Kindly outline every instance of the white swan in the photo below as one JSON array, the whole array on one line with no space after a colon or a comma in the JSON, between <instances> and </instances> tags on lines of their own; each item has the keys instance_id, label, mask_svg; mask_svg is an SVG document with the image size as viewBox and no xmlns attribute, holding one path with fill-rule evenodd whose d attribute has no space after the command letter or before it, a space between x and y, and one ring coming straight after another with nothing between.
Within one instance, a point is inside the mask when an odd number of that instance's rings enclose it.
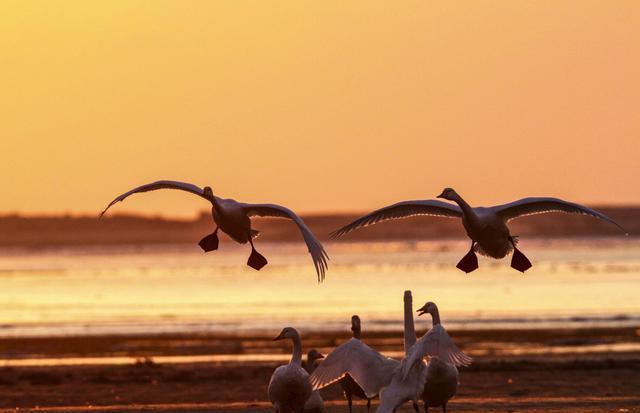
<instances>
[{"instance_id":1,"label":"white swan","mask_svg":"<svg viewBox=\"0 0 640 413\"><path fill-rule=\"evenodd\" d=\"M379 392L380 398L380 404L376 412L381 413L390 413L405 402L412 400L415 407L425 385L427 369L423 361L424 355L437 356L454 364L464 365L469 363L470 359L455 346L444 329L439 325L430 330L410 348L408 355L399 363L395 360L383 356L360 341L353 339L339 346L327 356L321 365L315 370L310 379L314 389L319 389L325 387L349 374L364 391L367 397L373 397Z\"/></svg>"},{"instance_id":2,"label":"white swan","mask_svg":"<svg viewBox=\"0 0 640 413\"><path fill-rule=\"evenodd\" d=\"M292 340L293 344L293 351L291 360L288 364L277 367L271 377L268 387L268 397L275 409L276 413L302 413L306 402L312 393L312 389L307 371L301 366L302 352L302 346L300 337L296 329L286 326L274 340L275 341L287 338Z\"/></svg>"},{"instance_id":3,"label":"white swan","mask_svg":"<svg viewBox=\"0 0 640 413\"><path fill-rule=\"evenodd\" d=\"M366 395L364 391L352 377L348 374L338 381L343 391L344 396L347 400L350 413L352 413L352 402L353 396L356 396L367 401L367 412L370 412L371 398ZM358 315L353 315L351 319L351 328L354 340L361 340L361 321Z\"/></svg>"},{"instance_id":4,"label":"white swan","mask_svg":"<svg viewBox=\"0 0 640 413\"><path fill-rule=\"evenodd\" d=\"M319 281L324 280L328 257L322 245L299 216L289 209L280 205L270 204L257 204L241 203L231 199L223 199L213 195L211 187L200 188L193 184L175 181L163 180L137 187L117 197L100 214L101 218L110 207L136 193L152 191L160 189L174 189L189 192L199 196L211 203L213 219L217 226L214 232L201 240L198 245L206 252L218 249L218 240L217 231L220 229L238 243L244 244L249 242L252 250L247 264L258 271L267 264L267 260L255 250L252 239L258 236L259 231L251 229L251 216L287 218L295 222L301 232L305 242L312 257Z\"/></svg>"},{"instance_id":5,"label":"white swan","mask_svg":"<svg viewBox=\"0 0 640 413\"><path fill-rule=\"evenodd\" d=\"M456 394L459 381L459 375L458 370L454 364L450 362L442 360L438 357L431 357L427 365L426 383L423 391L421 397L425 405L425 413L428 413L429 407L436 407L441 406L444 413L446 413L448 400ZM418 310L418 316L427 313L431 314L433 326L440 325L440 318L438 309L435 303L429 302Z\"/></svg>"},{"instance_id":6,"label":"white swan","mask_svg":"<svg viewBox=\"0 0 640 413\"><path fill-rule=\"evenodd\" d=\"M490 207L478 207L472 208L453 188L445 188L438 197L455 202L457 206L436 200L403 201L374 211L335 231L331 236L339 237L360 228L388 220L420 215L427 215L462 219L463 226L472 242L469 253L457 264L458 268L467 273L478 268L478 261L474 251L500 260L513 250L511 266L519 271L524 272L532 266L529 260L516 248L517 238L511 235L506 223L513 219L524 216L552 212L558 212L589 215L611 223L627 233L620 225L607 216L592 209L573 203L554 198L526 198L506 204Z\"/></svg>"},{"instance_id":7,"label":"white swan","mask_svg":"<svg viewBox=\"0 0 640 413\"><path fill-rule=\"evenodd\" d=\"M305 413L324 413L324 403L319 391L315 389L307 400L304 406L303 411ZM325 357L315 349L311 349L307 354L306 364L305 369L310 374L314 371L317 366L317 362Z\"/></svg>"}]
</instances>

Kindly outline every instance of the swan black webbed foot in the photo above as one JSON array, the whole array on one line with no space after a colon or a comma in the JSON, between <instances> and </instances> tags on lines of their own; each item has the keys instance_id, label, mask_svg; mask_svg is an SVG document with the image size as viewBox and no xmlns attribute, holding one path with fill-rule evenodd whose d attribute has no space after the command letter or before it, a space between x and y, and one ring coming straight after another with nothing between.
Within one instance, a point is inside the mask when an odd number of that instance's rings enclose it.
<instances>
[{"instance_id":1,"label":"swan black webbed foot","mask_svg":"<svg viewBox=\"0 0 640 413\"><path fill-rule=\"evenodd\" d=\"M477 256L474 251L474 242L472 242L471 248L469 252L459 261L456 267L466 273L470 273L478 268L478 260Z\"/></svg>"},{"instance_id":2,"label":"swan black webbed foot","mask_svg":"<svg viewBox=\"0 0 640 413\"><path fill-rule=\"evenodd\" d=\"M516 248L516 243L513 237L511 237L510 240L512 244L514 249L512 254L511 267L523 273L527 270L532 267L532 264L526 256Z\"/></svg>"},{"instance_id":3,"label":"swan black webbed foot","mask_svg":"<svg viewBox=\"0 0 640 413\"><path fill-rule=\"evenodd\" d=\"M258 271L264 267L268 262L266 258L256 251L252 241L251 233L249 237L249 242L251 246L252 250L247 262L247 265L253 268Z\"/></svg>"},{"instance_id":4,"label":"swan black webbed foot","mask_svg":"<svg viewBox=\"0 0 640 413\"><path fill-rule=\"evenodd\" d=\"M204 252L208 252L213 251L218 249L219 244L219 240L217 234L218 230L217 226L215 230L212 234L208 235L201 240L198 244L204 251Z\"/></svg>"}]
</instances>

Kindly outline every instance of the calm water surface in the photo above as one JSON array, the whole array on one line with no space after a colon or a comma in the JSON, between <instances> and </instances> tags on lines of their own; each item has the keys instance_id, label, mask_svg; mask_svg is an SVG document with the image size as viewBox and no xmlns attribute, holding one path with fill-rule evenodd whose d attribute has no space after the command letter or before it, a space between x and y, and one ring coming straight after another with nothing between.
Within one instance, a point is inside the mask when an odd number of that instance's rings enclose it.
<instances>
[{"instance_id":1,"label":"calm water surface","mask_svg":"<svg viewBox=\"0 0 640 413\"><path fill-rule=\"evenodd\" d=\"M429 299L439 304L444 323L450 328L530 327L616 325L640 325L640 239L522 240L520 246L535 265L525 276L509 268L509 259L498 261L480 257L480 270L467 276L455 268L455 264L466 252L467 242L330 243L326 245L331 257L327 280L319 286L309 257L303 244L258 244L258 248L271 262L260 273L245 266L249 248L223 243L220 251L203 254L196 245L140 247L82 247L33 251L0 249L0 336L88 334L144 332L176 332L257 330L271 333L285 325L300 326L305 329L346 330L351 314L360 314L367 329L398 329L401 323L403 290L412 289L416 308Z\"/></svg>"}]
</instances>

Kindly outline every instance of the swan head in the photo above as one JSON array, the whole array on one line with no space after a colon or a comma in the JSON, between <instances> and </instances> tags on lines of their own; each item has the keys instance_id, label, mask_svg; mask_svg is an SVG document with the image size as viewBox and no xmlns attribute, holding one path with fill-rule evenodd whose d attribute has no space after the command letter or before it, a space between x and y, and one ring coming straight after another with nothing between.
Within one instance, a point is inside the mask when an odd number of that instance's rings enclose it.
<instances>
[{"instance_id":1,"label":"swan head","mask_svg":"<svg viewBox=\"0 0 640 413\"><path fill-rule=\"evenodd\" d=\"M352 332L360 331L361 327L361 321L358 315L353 315L351 318L351 328Z\"/></svg>"},{"instance_id":2,"label":"swan head","mask_svg":"<svg viewBox=\"0 0 640 413\"><path fill-rule=\"evenodd\" d=\"M211 187L207 186L205 188L204 186L203 192L204 196L208 198L209 199L214 199L214 195Z\"/></svg>"},{"instance_id":3,"label":"swan head","mask_svg":"<svg viewBox=\"0 0 640 413\"><path fill-rule=\"evenodd\" d=\"M320 359L323 359L324 357L320 352L315 349L312 349L308 352L307 357L307 364L311 366L313 366L316 361Z\"/></svg>"},{"instance_id":4,"label":"swan head","mask_svg":"<svg viewBox=\"0 0 640 413\"><path fill-rule=\"evenodd\" d=\"M437 306L432 302L427 302L424 306L417 310L418 314L418 316L420 316L427 313L432 314L437 311Z\"/></svg>"},{"instance_id":5,"label":"swan head","mask_svg":"<svg viewBox=\"0 0 640 413\"><path fill-rule=\"evenodd\" d=\"M293 340L298 334L296 330L294 328L290 327L285 327L280 333L278 336L273 339L273 341L277 341L285 339L291 339Z\"/></svg>"},{"instance_id":6,"label":"swan head","mask_svg":"<svg viewBox=\"0 0 640 413\"><path fill-rule=\"evenodd\" d=\"M436 197L452 201L455 201L456 198L458 198L458 195L454 189L448 187L443 190L441 194Z\"/></svg>"}]
</instances>

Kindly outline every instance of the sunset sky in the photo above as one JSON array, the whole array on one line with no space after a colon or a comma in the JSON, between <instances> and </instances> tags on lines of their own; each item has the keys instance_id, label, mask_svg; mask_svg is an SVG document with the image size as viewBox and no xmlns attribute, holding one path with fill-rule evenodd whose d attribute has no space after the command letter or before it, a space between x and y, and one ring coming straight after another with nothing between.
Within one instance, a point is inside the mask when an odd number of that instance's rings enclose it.
<instances>
[{"instance_id":1,"label":"sunset sky","mask_svg":"<svg viewBox=\"0 0 640 413\"><path fill-rule=\"evenodd\" d=\"M474 205L502 202L529 195L551 195L589 204L640 204L640 1L485 1L447 2L425 1L139 1L4 1L0 5L0 174L4 183L0 197L0 213L96 213L117 194L155 179L174 179L212 186L217 195L247 201L283 203L301 212L364 211L403 199L432 198L445 186L453 186ZM116 210L189 217L207 206L194 196L168 192L136 196Z\"/></svg>"}]
</instances>

